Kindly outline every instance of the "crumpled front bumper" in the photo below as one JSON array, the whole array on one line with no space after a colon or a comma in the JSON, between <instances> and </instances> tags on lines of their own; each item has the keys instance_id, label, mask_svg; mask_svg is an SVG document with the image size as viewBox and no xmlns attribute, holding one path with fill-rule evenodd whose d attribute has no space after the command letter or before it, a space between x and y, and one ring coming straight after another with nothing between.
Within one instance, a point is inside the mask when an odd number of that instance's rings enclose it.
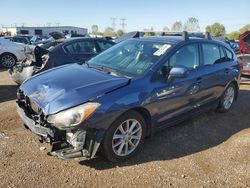
<instances>
[{"instance_id":1,"label":"crumpled front bumper","mask_svg":"<svg viewBox=\"0 0 250 188\"><path fill-rule=\"evenodd\" d=\"M29 116L26 111L24 107L17 100L17 111L25 126L27 128L37 135L41 136L42 140L49 141L52 146L51 149L50 155L56 156L63 159L69 159L82 157L89 158L94 158L95 155L99 147L103 137L105 131L90 129L80 129L72 131L70 130L60 130L56 128L49 126L44 126L40 125Z\"/></svg>"},{"instance_id":2,"label":"crumpled front bumper","mask_svg":"<svg viewBox=\"0 0 250 188\"><path fill-rule=\"evenodd\" d=\"M20 117L24 123L26 127L30 129L32 132L45 138L49 137L47 136L54 137L54 132L50 129L39 125L35 123L36 122L27 116L26 115L23 109L17 105L17 111Z\"/></svg>"}]
</instances>

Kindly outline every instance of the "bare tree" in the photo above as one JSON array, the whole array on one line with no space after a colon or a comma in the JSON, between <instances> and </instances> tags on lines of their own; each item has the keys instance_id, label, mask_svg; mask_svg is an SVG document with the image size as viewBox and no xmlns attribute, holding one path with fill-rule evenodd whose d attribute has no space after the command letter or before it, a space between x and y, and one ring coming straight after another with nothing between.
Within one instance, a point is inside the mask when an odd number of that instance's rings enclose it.
<instances>
[{"instance_id":1,"label":"bare tree","mask_svg":"<svg viewBox=\"0 0 250 188\"><path fill-rule=\"evenodd\" d=\"M172 26L171 31L175 32L179 32L183 30L182 22L181 21L177 21L175 22L174 22Z\"/></svg>"},{"instance_id":2,"label":"bare tree","mask_svg":"<svg viewBox=\"0 0 250 188\"><path fill-rule=\"evenodd\" d=\"M164 32L169 32L170 30L166 25L163 29Z\"/></svg>"},{"instance_id":3,"label":"bare tree","mask_svg":"<svg viewBox=\"0 0 250 188\"><path fill-rule=\"evenodd\" d=\"M192 17L188 18L188 19L184 26L184 30L190 32L196 32L200 31L200 28L198 19L195 18L195 17Z\"/></svg>"}]
</instances>

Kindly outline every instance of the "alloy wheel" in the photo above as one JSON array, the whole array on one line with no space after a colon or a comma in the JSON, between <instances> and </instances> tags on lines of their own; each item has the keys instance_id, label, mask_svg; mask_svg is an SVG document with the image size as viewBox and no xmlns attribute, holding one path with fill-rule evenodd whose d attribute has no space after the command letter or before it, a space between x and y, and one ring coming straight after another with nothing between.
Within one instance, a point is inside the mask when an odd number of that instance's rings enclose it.
<instances>
[{"instance_id":1,"label":"alloy wheel","mask_svg":"<svg viewBox=\"0 0 250 188\"><path fill-rule=\"evenodd\" d=\"M142 137L142 127L140 123L135 119L129 119L120 124L114 133L112 140L112 147L115 154L119 156L126 156L133 152L136 149L140 142Z\"/></svg>"},{"instance_id":2,"label":"alloy wheel","mask_svg":"<svg viewBox=\"0 0 250 188\"><path fill-rule=\"evenodd\" d=\"M224 99L223 104L225 109L228 110L231 106L234 100L235 96L235 92L233 87L229 87L226 91L224 97Z\"/></svg>"},{"instance_id":3,"label":"alloy wheel","mask_svg":"<svg viewBox=\"0 0 250 188\"><path fill-rule=\"evenodd\" d=\"M15 59L12 55L4 55L1 59L1 64L4 66L2 67L9 68L15 65L16 60Z\"/></svg>"}]
</instances>

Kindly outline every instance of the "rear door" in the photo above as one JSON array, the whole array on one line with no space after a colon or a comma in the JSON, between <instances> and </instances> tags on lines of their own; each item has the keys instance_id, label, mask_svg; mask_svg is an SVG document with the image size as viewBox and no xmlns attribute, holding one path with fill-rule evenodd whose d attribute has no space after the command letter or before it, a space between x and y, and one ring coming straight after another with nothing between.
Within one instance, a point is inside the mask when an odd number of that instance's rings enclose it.
<instances>
[{"instance_id":1,"label":"rear door","mask_svg":"<svg viewBox=\"0 0 250 188\"><path fill-rule=\"evenodd\" d=\"M222 93L227 82L226 75L230 72L226 56L224 51L222 47L219 45L215 43L201 43L201 47L202 63L201 68L200 68L203 73L202 79L201 82L201 86L203 89L202 100L201 100L199 105L202 105L207 104L214 101L219 98Z\"/></svg>"}]
</instances>

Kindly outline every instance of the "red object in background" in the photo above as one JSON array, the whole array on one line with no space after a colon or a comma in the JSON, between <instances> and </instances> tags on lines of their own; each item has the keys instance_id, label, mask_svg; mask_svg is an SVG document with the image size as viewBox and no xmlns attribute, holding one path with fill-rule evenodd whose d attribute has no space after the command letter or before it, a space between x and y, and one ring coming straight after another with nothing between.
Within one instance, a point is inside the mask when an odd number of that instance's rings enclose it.
<instances>
[{"instance_id":1,"label":"red object in background","mask_svg":"<svg viewBox=\"0 0 250 188\"><path fill-rule=\"evenodd\" d=\"M241 68L241 74L244 75L248 75L249 77L250 73L250 54L246 54L247 53L243 54L239 54L238 57L237 61Z\"/></svg>"},{"instance_id":2,"label":"red object in background","mask_svg":"<svg viewBox=\"0 0 250 188\"><path fill-rule=\"evenodd\" d=\"M248 31L244 32L244 33L240 35L239 43L240 53L250 53L250 31Z\"/></svg>"}]
</instances>

